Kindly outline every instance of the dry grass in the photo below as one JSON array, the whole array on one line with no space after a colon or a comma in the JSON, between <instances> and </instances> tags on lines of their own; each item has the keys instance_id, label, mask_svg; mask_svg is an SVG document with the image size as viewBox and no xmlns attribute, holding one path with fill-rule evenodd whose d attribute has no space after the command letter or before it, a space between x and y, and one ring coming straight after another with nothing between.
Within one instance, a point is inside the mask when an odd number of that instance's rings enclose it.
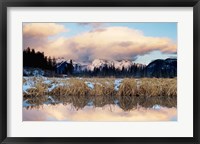
<instances>
[{"instance_id":1,"label":"dry grass","mask_svg":"<svg viewBox=\"0 0 200 144\"><path fill-rule=\"evenodd\" d=\"M113 104L114 100L113 98L116 92L115 93L114 86L112 85L102 85L96 84L95 83L94 88L91 92L91 99L93 102L94 106L99 107L101 107L107 104Z\"/></svg>"},{"instance_id":2,"label":"dry grass","mask_svg":"<svg viewBox=\"0 0 200 144\"><path fill-rule=\"evenodd\" d=\"M84 82L85 81L75 79L71 79L68 81L62 82L65 84L63 85L59 85L51 91L49 93L50 95L61 96L73 96L75 95L84 96L88 95L90 90Z\"/></svg>"},{"instance_id":3,"label":"dry grass","mask_svg":"<svg viewBox=\"0 0 200 144\"><path fill-rule=\"evenodd\" d=\"M133 109L136 105L137 103L136 99L137 89L137 84L135 80L136 79L124 79L122 84L120 86L118 91L116 95L116 99L119 101L119 105L122 109L127 110Z\"/></svg>"},{"instance_id":4,"label":"dry grass","mask_svg":"<svg viewBox=\"0 0 200 144\"><path fill-rule=\"evenodd\" d=\"M168 107L176 107L177 103L177 80L175 79L165 79L153 78L151 79L147 78L143 78L145 79L141 79L141 83L138 89L137 94L139 98L138 102L139 104L140 105L144 107L151 107L156 104Z\"/></svg>"},{"instance_id":5,"label":"dry grass","mask_svg":"<svg viewBox=\"0 0 200 144\"><path fill-rule=\"evenodd\" d=\"M141 79L141 85L139 86L138 95L142 96L146 96L150 97L155 96L175 96L177 95L176 91L177 93L177 83L176 79L165 79L153 78L151 79L147 78L143 78L145 79Z\"/></svg>"},{"instance_id":6,"label":"dry grass","mask_svg":"<svg viewBox=\"0 0 200 144\"><path fill-rule=\"evenodd\" d=\"M137 107L139 105L145 107L151 107L156 104L163 106L170 107L176 107L177 103L177 79L146 78L138 79L131 78L123 79L118 91L115 91L114 78L84 78L80 79L74 78L67 79L55 78L48 78L51 82L45 84L43 79L31 78L32 81L34 81L34 88L27 90L28 93L23 92L24 99L29 99L30 103L35 103L36 105L44 103L47 99L46 95L51 95L54 100L67 104L72 103L75 108L77 109L85 107L89 102L93 102L94 107L101 107L108 104L114 104L114 100L118 100L120 107L126 111L130 110ZM93 88L87 87L89 86L85 83L88 82L92 84ZM23 83L26 83L28 81L25 79L23 79ZM51 87L55 86L55 88Z\"/></svg>"}]
</instances>

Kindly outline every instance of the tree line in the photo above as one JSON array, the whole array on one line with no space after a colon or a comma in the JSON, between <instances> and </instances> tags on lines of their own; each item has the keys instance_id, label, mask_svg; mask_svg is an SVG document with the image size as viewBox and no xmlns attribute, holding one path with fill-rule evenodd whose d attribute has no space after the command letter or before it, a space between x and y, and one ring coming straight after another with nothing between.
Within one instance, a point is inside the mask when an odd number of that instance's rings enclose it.
<instances>
[{"instance_id":1,"label":"tree line","mask_svg":"<svg viewBox=\"0 0 200 144\"><path fill-rule=\"evenodd\" d=\"M115 77L144 77L145 73L145 66L138 66L134 64L134 65L130 66L132 67L126 68L122 67L122 69L118 69L113 66L109 67L106 64L104 67L100 68L96 68L96 67L92 70L88 70L86 69L82 71L75 75L79 76L83 76L88 77L88 76L97 77L110 77L114 76Z\"/></svg>"},{"instance_id":2,"label":"tree line","mask_svg":"<svg viewBox=\"0 0 200 144\"><path fill-rule=\"evenodd\" d=\"M35 50L28 47L28 48L23 50L23 67L31 67L44 69L49 70L55 70L56 63L56 59L53 57L52 59L50 56L48 57L44 55L44 52L35 52Z\"/></svg>"}]
</instances>

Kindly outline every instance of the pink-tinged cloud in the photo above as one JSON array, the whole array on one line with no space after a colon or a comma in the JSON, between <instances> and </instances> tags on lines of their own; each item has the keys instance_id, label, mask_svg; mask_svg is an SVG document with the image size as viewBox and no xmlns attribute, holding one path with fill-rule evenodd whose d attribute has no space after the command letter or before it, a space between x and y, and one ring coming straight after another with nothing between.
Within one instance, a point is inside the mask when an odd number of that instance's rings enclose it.
<instances>
[{"instance_id":1,"label":"pink-tinged cloud","mask_svg":"<svg viewBox=\"0 0 200 144\"><path fill-rule=\"evenodd\" d=\"M108 59L113 59L117 60L122 59L132 59L132 60L136 59L138 55L143 55L153 51L160 51L164 53L177 53L177 48L176 44L171 39L167 38L157 37L153 37L145 36L142 32L137 30L124 27L108 27L106 28L102 28L94 29L91 31L80 34L70 38L61 37L53 40L47 40L42 44L35 46L37 42L35 39L34 41L28 40L31 48L33 44L36 50L44 51L46 56L47 55L58 57L64 57L68 59L73 59L77 61L91 61L97 58ZM25 40L26 42L26 37Z\"/></svg>"},{"instance_id":2,"label":"pink-tinged cloud","mask_svg":"<svg viewBox=\"0 0 200 144\"><path fill-rule=\"evenodd\" d=\"M54 36L63 32L67 32L68 31L63 25L54 23L23 23L23 48L31 47L32 48L37 49L41 48L46 47L49 42L48 39L49 36Z\"/></svg>"},{"instance_id":3,"label":"pink-tinged cloud","mask_svg":"<svg viewBox=\"0 0 200 144\"><path fill-rule=\"evenodd\" d=\"M62 32L66 32L67 31L64 26L59 24L53 23L24 23L23 26L23 35L29 37L27 36L34 37L46 37L55 35Z\"/></svg>"},{"instance_id":4,"label":"pink-tinged cloud","mask_svg":"<svg viewBox=\"0 0 200 144\"><path fill-rule=\"evenodd\" d=\"M105 25L105 23L99 22L82 22L78 23L79 25L86 26L90 26L95 29L101 27Z\"/></svg>"}]
</instances>

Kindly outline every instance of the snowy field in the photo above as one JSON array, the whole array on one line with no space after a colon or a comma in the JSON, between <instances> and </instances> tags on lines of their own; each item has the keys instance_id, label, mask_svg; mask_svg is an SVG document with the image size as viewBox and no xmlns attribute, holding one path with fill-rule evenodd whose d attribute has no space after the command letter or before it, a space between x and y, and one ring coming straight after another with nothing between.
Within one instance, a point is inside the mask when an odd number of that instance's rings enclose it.
<instances>
[{"instance_id":1,"label":"snowy field","mask_svg":"<svg viewBox=\"0 0 200 144\"><path fill-rule=\"evenodd\" d=\"M38 84L43 84L43 86L45 85L47 87L46 92L50 92L55 89L61 86L63 86L68 87L71 83L71 82L76 80L81 81L82 81L86 84L88 88L93 89L94 89L94 85L113 85L114 83L114 88L116 91L118 90L121 83L122 83L123 79L105 78L83 78L79 77L73 78L50 78L39 76L41 77L23 77L23 93L29 94L28 91L28 90L33 89L37 89ZM136 80L137 82L137 79Z\"/></svg>"}]
</instances>

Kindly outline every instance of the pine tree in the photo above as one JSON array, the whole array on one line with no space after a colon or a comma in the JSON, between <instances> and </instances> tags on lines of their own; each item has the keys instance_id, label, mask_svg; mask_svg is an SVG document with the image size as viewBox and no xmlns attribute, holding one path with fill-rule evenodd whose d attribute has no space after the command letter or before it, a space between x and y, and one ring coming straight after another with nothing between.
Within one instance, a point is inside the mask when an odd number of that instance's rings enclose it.
<instances>
[{"instance_id":1,"label":"pine tree","mask_svg":"<svg viewBox=\"0 0 200 144\"><path fill-rule=\"evenodd\" d=\"M48 69L51 70L52 68L52 60L50 56L49 55L48 62Z\"/></svg>"}]
</instances>

